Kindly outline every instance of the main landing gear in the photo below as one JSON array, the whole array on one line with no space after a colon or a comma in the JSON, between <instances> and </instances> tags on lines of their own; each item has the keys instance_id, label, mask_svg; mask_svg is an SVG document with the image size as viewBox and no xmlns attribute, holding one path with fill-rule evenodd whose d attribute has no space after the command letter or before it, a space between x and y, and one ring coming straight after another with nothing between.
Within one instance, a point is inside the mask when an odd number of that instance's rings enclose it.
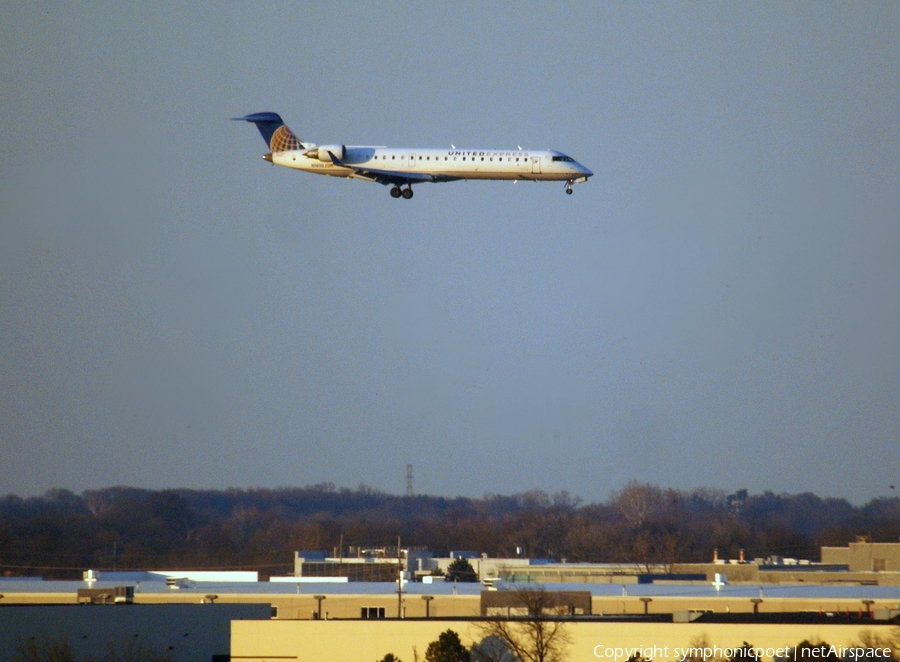
<instances>
[{"instance_id":1,"label":"main landing gear","mask_svg":"<svg viewBox=\"0 0 900 662\"><path fill-rule=\"evenodd\" d=\"M413 196L413 191L410 185L406 187L408 188L402 189L398 186L391 187L390 193L393 198L398 198L402 196L405 199L411 199Z\"/></svg>"}]
</instances>

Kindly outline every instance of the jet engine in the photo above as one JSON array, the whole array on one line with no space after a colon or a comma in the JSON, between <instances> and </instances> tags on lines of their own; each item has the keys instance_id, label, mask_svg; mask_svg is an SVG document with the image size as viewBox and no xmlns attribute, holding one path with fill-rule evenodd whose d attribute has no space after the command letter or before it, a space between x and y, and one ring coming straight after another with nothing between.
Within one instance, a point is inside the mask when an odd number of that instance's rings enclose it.
<instances>
[{"instance_id":1,"label":"jet engine","mask_svg":"<svg viewBox=\"0 0 900 662\"><path fill-rule=\"evenodd\" d=\"M333 163L329 154L330 151L338 159L342 161L346 158L346 147L343 145L323 145L307 152L307 156L313 156L322 162Z\"/></svg>"}]
</instances>

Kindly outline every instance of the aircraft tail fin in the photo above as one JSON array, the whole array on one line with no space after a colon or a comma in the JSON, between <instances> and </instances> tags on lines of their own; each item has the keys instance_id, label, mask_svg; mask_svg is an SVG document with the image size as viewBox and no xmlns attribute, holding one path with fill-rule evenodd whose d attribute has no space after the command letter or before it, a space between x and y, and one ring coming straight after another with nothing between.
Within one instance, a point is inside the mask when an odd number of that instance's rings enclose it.
<instances>
[{"instance_id":1,"label":"aircraft tail fin","mask_svg":"<svg viewBox=\"0 0 900 662\"><path fill-rule=\"evenodd\" d=\"M241 117L231 118L237 121L246 121L255 124L267 145L272 152L278 152L292 150L303 149L304 145L301 141L284 123L282 119L277 113L269 112L261 112Z\"/></svg>"}]
</instances>

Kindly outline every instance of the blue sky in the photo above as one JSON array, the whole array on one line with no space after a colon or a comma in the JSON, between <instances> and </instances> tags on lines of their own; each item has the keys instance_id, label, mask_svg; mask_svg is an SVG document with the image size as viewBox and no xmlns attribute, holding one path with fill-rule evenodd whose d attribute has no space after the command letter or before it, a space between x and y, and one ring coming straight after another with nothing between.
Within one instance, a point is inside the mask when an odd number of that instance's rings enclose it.
<instances>
[{"instance_id":1,"label":"blue sky","mask_svg":"<svg viewBox=\"0 0 900 662\"><path fill-rule=\"evenodd\" d=\"M885 493L900 477L900 259L900 6L895 3L336 3L208 5L28 4L6 8L0 32L0 444L4 457L0 493L39 494L49 488L286 486L325 482L403 492L409 462L418 492L451 495L563 490L596 501L633 479L667 487L810 491L860 502ZM596 172L569 197L561 184L461 183L419 186L413 201L393 200L383 186L289 172L261 161L265 148L255 128L226 119L257 111L277 111L302 139L320 143L560 149Z\"/></svg>"}]
</instances>

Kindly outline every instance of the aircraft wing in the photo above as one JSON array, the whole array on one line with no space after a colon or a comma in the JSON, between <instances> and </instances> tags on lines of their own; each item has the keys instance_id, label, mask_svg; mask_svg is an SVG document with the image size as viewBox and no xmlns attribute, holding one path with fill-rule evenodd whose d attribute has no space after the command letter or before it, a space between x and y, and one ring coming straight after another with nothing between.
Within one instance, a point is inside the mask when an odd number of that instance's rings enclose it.
<instances>
[{"instance_id":1,"label":"aircraft wing","mask_svg":"<svg viewBox=\"0 0 900 662\"><path fill-rule=\"evenodd\" d=\"M360 167L342 162L330 150L328 153L334 165L354 170L354 176L360 178L386 185L401 186L419 182L432 182L437 183L441 182L458 181L459 177L438 174L394 171Z\"/></svg>"}]
</instances>

